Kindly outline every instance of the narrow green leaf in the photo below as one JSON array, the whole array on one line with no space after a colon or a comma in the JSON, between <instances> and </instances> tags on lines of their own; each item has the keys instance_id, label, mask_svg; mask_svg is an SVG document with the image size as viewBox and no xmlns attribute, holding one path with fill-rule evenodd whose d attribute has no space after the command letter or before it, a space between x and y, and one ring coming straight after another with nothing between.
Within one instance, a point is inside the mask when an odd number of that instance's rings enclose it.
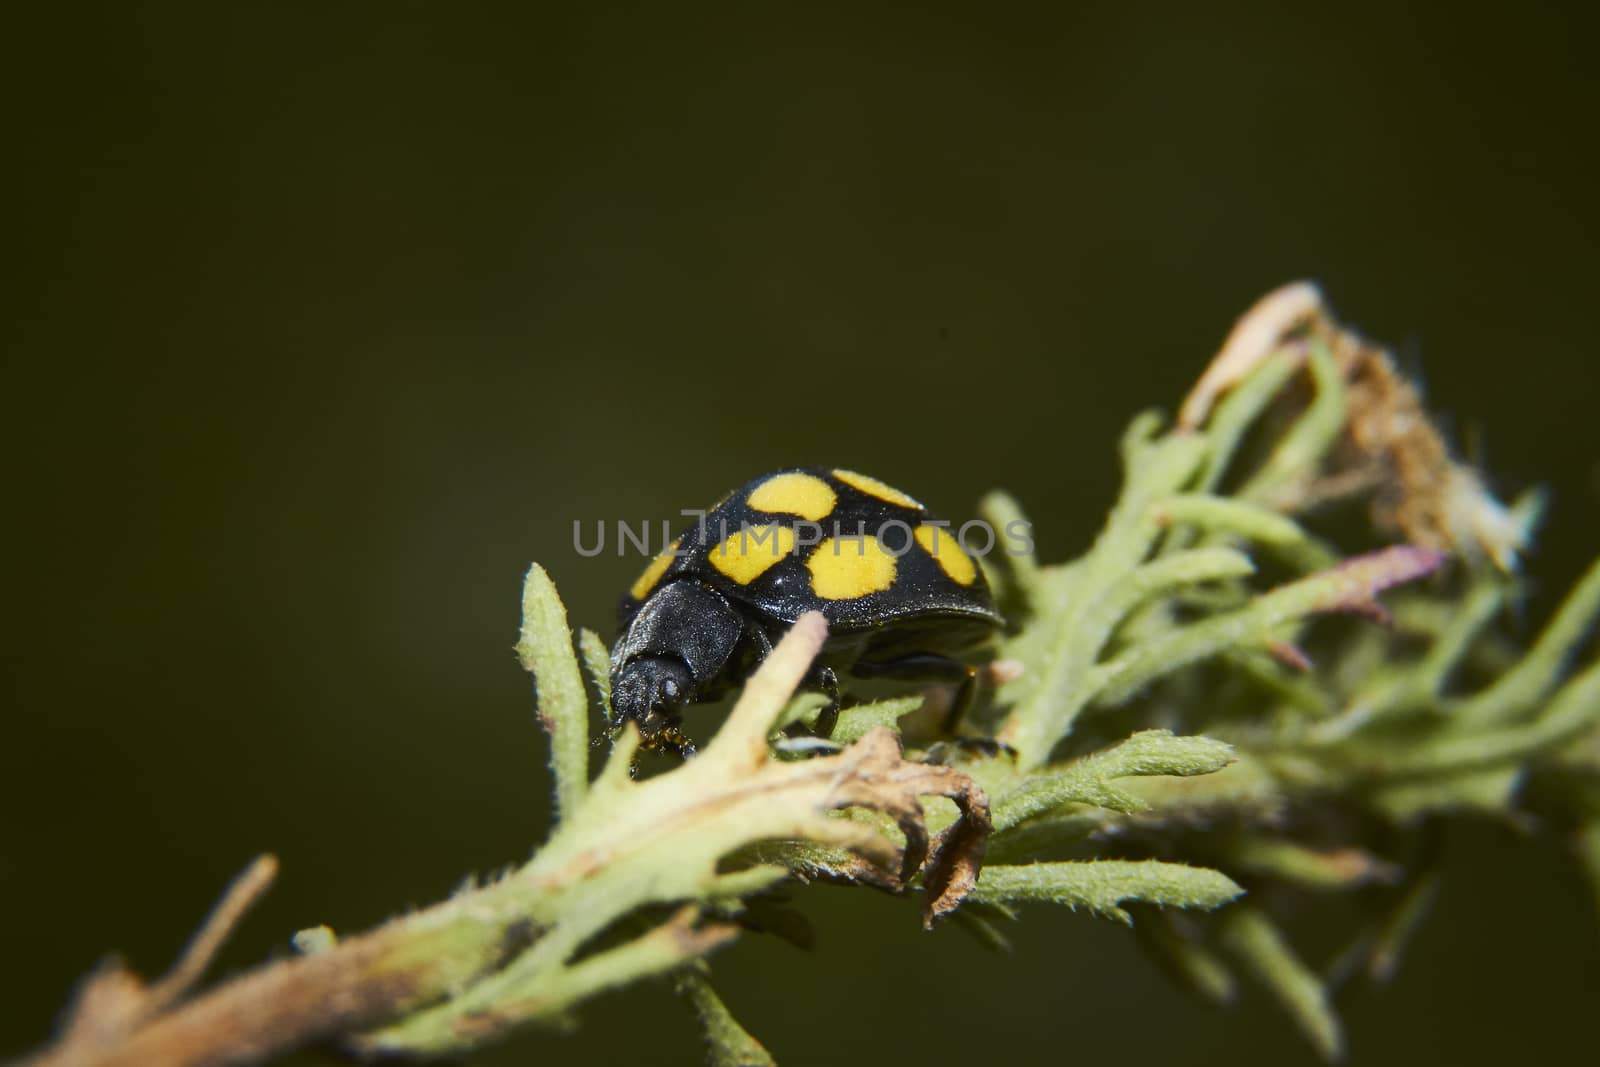
<instances>
[{"instance_id":1,"label":"narrow green leaf","mask_svg":"<svg viewBox=\"0 0 1600 1067\"><path fill-rule=\"evenodd\" d=\"M1111 784L1115 779L1134 776L1191 776L1211 773L1231 763L1235 759L1232 745L1203 736L1179 737L1166 730L1139 731L1119 745L1078 759L1055 773L1036 774L1002 798L993 811L994 829L997 833L1067 803L1089 804L1125 813L1145 810L1145 802Z\"/></svg>"},{"instance_id":2,"label":"narrow green leaf","mask_svg":"<svg viewBox=\"0 0 1600 1067\"><path fill-rule=\"evenodd\" d=\"M723 903L766 889L791 876L788 868L777 864L758 864L747 868L717 875L706 891L709 897Z\"/></svg>"},{"instance_id":3,"label":"narrow green leaf","mask_svg":"<svg viewBox=\"0 0 1600 1067\"><path fill-rule=\"evenodd\" d=\"M1217 547L1185 550L1162 556L1131 571L1108 592L1106 615L1119 621L1148 600L1169 594L1178 589L1206 582L1223 581L1250 576L1256 569L1249 557L1234 549Z\"/></svg>"},{"instance_id":4,"label":"narrow green leaf","mask_svg":"<svg viewBox=\"0 0 1600 1067\"><path fill-rule=\"evenodd\" d=\"M1048 901L1083 909L1131 926L1132 918L1120 905L1128 901L1139 901L1160 906L1211 909L1232 901L1244 891L1221 871L1160 861L1095 860L1078 862L1054 862L1017 866L993 865L983 868L972 899L988 902Z\"/></svg>"},{"instance_id":5,"label":"narrow green leaf","mask_svg":"<svg viewBox=\"0 0 1600 1067\"><path fill-rule=\"evenodd\" d=\"M775 734L795 722L811 723L829 702L828 696L820 692L802 691L792 696L772 724L771 732Z\"/></svg>"},{"instance_id":6,"label":"narrow green leaf","mask_svg":"<svg viewBox=\"0 0 1600 1067\"><path fill-rule=\"evenodd\" d=\"M1519 725L1486 729L1469 733L1451 732L1437 740L1416 744L1397 752L1372 749L1360 753L1361 764L1371 775L1384 777L1392 782L1406 777L1435 775L1514 764L1552 748L1600 722L1600 660L1567 681L1535 720Z\"/></svg>"},{"instance_id":7,"label":"narrow green leaf","mask_svg":"<svg viewBox=\"0 0 1600 1067\"><path fill-rule=\"evenodd\" d=\"M1262 835L1242 835L1228 839L1223 846L1227 867L1241 869L1314 890L1340 890L1380 882L1395 882L1399 873L1395 866L1360 848L1314 849L1290 840Z\"/></svg>"},{"instance_id":8,"label":"narrow green leaf","mask_svg":"<svg viewBox=\"0 0 1600 1067\"><path fill-rule=\"evenodd\" d=\"M986 495L979 504L979 513L990 525L995 532L998 544L1004 547L1002 554L1017 584L1025 594L1030 594L1038 588L1040 580L1040 566L1033 547L1032 526L1016 500L1007 493L995 491Z\"/></svg>"},{"instance_id":9,"label":"narrow green leaf","mask_svg":"<svg viewBox=\"0 0 1600 1067\"><path fill-rule=\"evenodd\" d=\"M1414 667L1394 675L1380 674L1382 680L1377 688L1357 701L1365 710L1364 727L1379 722L1386 716L1409 713L1435 713L1439 711L1440 695L1454 670L1472 648L1474 643L1503 604L1505 591L1503 581L1491 572L1478 577L1462 602L1444 604L1447 610L1422 662Z\"/></svg>"},{"instance_id":10,"label":"narrow green leaf","mask_svg":"<svg viewBox=\"0 0 1600 1067\"><path fill-rule=\"evenodd\" d=\"M1200 533L1236 538L1277 550L1277 554L1306 570L1315 570L1331 566L1336 560L1329 550L1317 544L1299 524L1279 513L1261 505L1238 499L1199 493L1184 493L1157 500L1153 506L1166 525L1195 527Z\"/></svg>"},{"instance_id":11,"label":"narrow green leaf","mask_svg":"<svg viewBox=\"0 0 1600 1067\"><path fill-rule=\"evenodd\" d=\"M1344 429L1346 392L1342 374L1326 345L1319 340L1312 340L1307 355L1307 368L1315 386L1315 395L1310 405L1282 437L1262 467L1236 494L1243 499L1272 503L1277 493L1314 470Z\"/></svg>"},{"instance_id":12,"label":"narrow green leaf","mask_svg":"<svg viewBox=\"0 0 1600 1067\"><path fill-rule=\"evenodd\" d=\"M1054 584L1046 579L1033 599L1040 616L1033 627L1037 634L1010 644L1004 653L1023 662L1026 669L1020 695L999 737L1017 751L1019 767L1029 769L1043 764L1095 692L1089 683L1094 664L1120 620L1108 592L1147 557L1163 530L1149 506L1152 500L1184 490L1207 455L1208 443L1202 435L1174 434L1149 441L1158 422L1147 415L1136 419L1124 437L1123 449L1128 471L1127 485L1088 555L1071 569L1070 596L1047 596Z\"/></svg>"},{"instance_id":13,"label":"narrow green leaf","mask_svg":"<svg viewBox=\"0 0 1600 1067\"><path fill-rule=\"evenodd\" d=\"M1521 766L1508 765L1475 770L1465 768L1440 775L1405 778L1376 785L1367 796L1366 803L1396 824L1410 824L1427 814L1479 812L1491 818L1506 815L1514 795L1525 776Z\"/></svg>"},{"instance_id":14,"label":"narrow green leaf","mask_svg":"<svg viewBox=\"0 0 1600 1067\"><path fill-rule=\"evenodd\" d=\"M1473 642L1501 608L1504 602L1505 586L1496 577L1486 577L1474 584L1463 602L1453 604L1450 618L1443 632L1434 640L1416 674L1418 690L1430 701L1438 697L1454 670L1470 649Z\"/></svg>"},{"instance_id":15,"label":"narrow green leaf","mask_svg":"<svg viewBox=\"0 0 1600 1067\"><path fill-rule=\"evenodd\" d=\"M1567 664L1600 614L1600 559L1597 559L1562 604L1527 655L1490 687L1465 701L1455 714L1464 724L1477 725L1506 722L1537 705L1555 686Z\"/></svg>"},{"instance_id":16,"label":"narrow green leaf","mask_svg":"<svg viewBox=\"0 0 1600 1067\"><path fill-rule=\"evenodd\" d=\"M1010 940L1001 928L1001 924L1015 922L1017 918L1015 911L1001 904L977 902L968 900L950 916L955 925L968 933L983 947L996 953L1009 953L1012 947Z\"/></svg>"},{"instance_id":17,"label":"narrow green leaf","mask_svg":"<svg viewBox=\"0 0 1600 1067\"><path fill-rule=\"evenodd\" d=\"M1436 873L1428 873L1416 878L1404 891L1396 905L1379 927L1368 963L1368 972L1374 982L1382 984L1391 981L1398 971L1403 953L1415 932L1431 910L1439 891L1440 879Z\"/></svg>"},{"instance_id":18,"label":"narrow green leaf","mask_svg":"<svg viewBox=\"0 0 1600 1067\"><path fill-rule=\"evenodd\" d=\"M1215 952L1177 925L1174 914L1157 909L1140 907L1135 918L1134 928L1140 942L1155 960L1178 984L1214 1004L1230 1004L1237 992L1233 974Z\"/></svg>"},{"instance_id":19,"label":"narrow green leaf","mask_svg":"<svg viewBox=\"0 0 1600 1067\"><path fill-rule=\"evenodd\" d=\"M1199 481L1199 489L1210 490L1219 483L1250 427L1298 371L1298 362L1280 350L1225 395L1217 405L1206 426L1206 433L1212 442L1211 455Z\"/></svg>"},{"instance_id":20,"label":"narrow green leaf","mask_svg":"<svg viewBox=\"0 0 1600 1067\"><path fill-rule=\"evenodd\" d=\"M609 719L610 713L610 654L602 640L594 631L582 627L578 632L578 647L586 668L600 695L602 708Z\"/></svg>"},{"instance_id":21,"label":"narrow green leaf","mask_svg":"<svg viewBox=\"0 0 1600 1067\"><path fill-rule=\"evenodd\" d=\"M554 961L517 981L487 1010L472 997L463 997L417 1012L401 1022L369 1036L363 1043L371 1051L432 1056L464 1050L529 1021L560 1019L574 1004L601 992L682 966L730 942L738 928L725 924L694 925L692 909L687 909L631 941L566 965Z\"/></svg>"},{"instance_id":22,"label":"narrow green leaf","mask_svg":"<svg viewBox=\"0 0 1600 1067\"><path fill-rule=\"evenodd\" d=\"M587 791L589 746L587 701L574 651L565 608L551 579L537 562L530 567L523 587L521 632L516 648L522 666L534 675L539 721L552 740L551 766L554 774L559 817L565 819L578 809Z\"/></svg>"},{"instance_id":23,"label":"narrow green leaf","mask_svg":"<svg viewBox=\"0 0 1600 1067\"><path fill-rule=\"evenodd\" d=\"M776 1062L764 1046L738 1023L708 980L703 965L688 967L681 971L675 981L676 991L690 1004L699 1020L708 1046L708 1063L713 1067L776 1067Z\"/></svg>"},{"instance_id":24,"label":"narrow green leaf","mask_svg":"<svg viewBox=\"0 0 1600 1067\"><path fill-rule=\"evenodd\" d=\"M1321 683L1315 676L1289 667L1263 649L1244 649L1234 648L1220 654L1228 665L1264 688L1284 704L1316 720L1325 720L1336 712L1336 692Z\"/></svg>"},{"instance_id":25,"label":"narrow green leaf","mask_svg":"<svg viewBox=\"0 0 1600 1067\"><path fill-rule=\"evenodd\" d=\"M1343 1051L1342 1029L1329 1001L1326 989L1320 978L1297 957L1275 925L1261 913L1250 907L1228 909L1221 918L1221 944L1247 970L1272 993L1323 1058L1330 1061L1340 1059Z\"/></svg>"},{"instance_id":26,"label":"narrow green leaf","mask_svg":"<svg viewBox=\"0 0 1600 1067\"><path fill-rule=\"evenodd\" d=\"M1440 567L1444 558L1440 552L1409 546L1397 546L1350 559L1331 569L1279 587L1256 598L1246 607L1181 627L1142 644L1095 668L1092 687L1098 689L1100 704L1119 705L1159 677L1233 647L1261 646L1272 640L1277 627L1312 615L1344 611L1371 612L1377 609L1376 596L1388 588L1423 576Z\"/></svg>"}]
</instances>

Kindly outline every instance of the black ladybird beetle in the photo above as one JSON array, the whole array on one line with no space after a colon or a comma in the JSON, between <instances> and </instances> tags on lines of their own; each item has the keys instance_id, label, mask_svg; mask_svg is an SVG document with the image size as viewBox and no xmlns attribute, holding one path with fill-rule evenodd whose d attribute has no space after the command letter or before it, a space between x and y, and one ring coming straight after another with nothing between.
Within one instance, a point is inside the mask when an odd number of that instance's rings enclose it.
<instances>
[{"instance_id":1,"label":"black ladybird beetle","mask_svg":"<svg viewBox=\"0 0 1600 1067\"><path fill-rule=\"evenodd\" d=\"M695 746L679 729L681 707L715 698L750 674L785 630L806 610L821 610L829 625L829 638L807 683L831 697L818 731L826 736L838 711L838 675L963 683L963 698L970 698L973 669L955 657L989 635L1001 624L982 571L959 544L956 533L913 498L871 477L844 469L801 466L757 477L723 499L647 566L620 604L620 632L611 659L612 730L633 721L647 746L691 756Z\"/></svg>"}]
</instances>

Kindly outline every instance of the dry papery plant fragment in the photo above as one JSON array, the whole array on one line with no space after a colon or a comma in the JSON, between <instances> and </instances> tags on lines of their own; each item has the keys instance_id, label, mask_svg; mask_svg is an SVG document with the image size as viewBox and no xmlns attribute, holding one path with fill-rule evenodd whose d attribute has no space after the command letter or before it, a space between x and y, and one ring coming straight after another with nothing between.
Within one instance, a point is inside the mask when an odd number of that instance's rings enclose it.
<instances>
[{"instance_id":1,"label":"dry papery plant fragment","mask_svg":"<svg viewBox=\"0 0 1600 1067\"><path fill-rule=\"evenodd\" d=\"M608 651L592 631L573 632L550 577L536 564L525 581L519 658L536 680L538 721L550 736L558 825L522 867L353 937L302 930L291 957L194 993L203 969L277 868L264 857L231 889L168 977L147 985L114 960L85 979L55 1041L32 1064L252 1064L309 1044L331 1043L359 1056L456 1054L529 1025L567 1026L584 1000L641 979L665 975L701 1022L713 1064L773 1062L713 988L707 956L741 936L763 933L807 941L797 888L810 881L870 887L915 901L923 923L1003 947L1023 905L1047 900L1135 927L1141 947L1197 995L1226 1004L1240 979L1262 984L1324 1057L1338 1058L1345 1042L1333 1000L1354 979L1388 980L1440 883L1427 845L1439 820L1466 814L1557 827L1600 879L1600 668L1575 666L1600 603L1600 567L1592 568L1527 649L1503 631L1539 507L1535 495L1505 507L1455 455L1388 354L1335 323L1314 286L1301 283L1270 293L1241 319L1164 432L1156 415L1139 416L1121 441L1125 484L1095 543L1066 564L1007 557L992 574L1013 624L988 668L995 699L963 725L964 744L928 733L923 696L900 696L845 708L830 736L795 739L795 723L814 722L818 701L797 690L827 635L821 616L804 616L744 688L723 726L693 761L631 778L639 738L630 726L591 779L591 723L605 720ZM1274 903L1311 916L1335 892L1362 902L1345 951L1321 968L1302 959ZM1023 515L1015 500L996 492L981 507L997 528ZM1354 537L1318 531L1327 513L1360 517Z\"/></svg>"},{"instance_id":2,"label":"dry papery plant fragment","mask_svg":"<svg viewBox=\"0 0 1600 1067\"><path fill-rule=\"evenodd\" d=\"M1455 460L1444 437L1425 409L1419 389L1398 372L1392 354L1337 323L1329 314L1316 286L1302 281L1264 296L1238 323L1180 408L1179 426L1193 431L1204 424L1220 397L1274 360L1289 368L1303 365L1313 344L1328 351L1345 383L1347 408L1337 445L1318 463L1303 465L1281 483L1270 502L1276 511L1299 513L1345 498L1367 498L1374 527L1416 545L1472 555L1484 554L1505 573L1513 570L1530 537L1528 518L1516 515L1490 493L1477 469ZM1293 409L1294 397L1286 396L1281 406Z\"/></svg>"}]
</instances>

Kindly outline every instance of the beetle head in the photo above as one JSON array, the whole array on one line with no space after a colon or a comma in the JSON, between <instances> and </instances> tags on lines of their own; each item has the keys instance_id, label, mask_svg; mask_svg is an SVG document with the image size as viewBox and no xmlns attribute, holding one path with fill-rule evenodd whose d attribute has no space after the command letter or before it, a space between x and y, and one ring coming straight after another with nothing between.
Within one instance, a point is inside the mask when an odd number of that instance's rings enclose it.
<instances>
[{"instance_id":1,"label":"beetle head","mask_svg":"<svg viewBox=\"0 0 1600 1067\"><path fill-rule=\"evenodd\" d=\"M692 700L692 679L688 666L674 657L645 657L630 661L621 667L613 677L611 699L614 716L611 725L614 730L631 721L637 725L645 748L667 748L687 755L693 753L693 746L677 731L678 709ZM680 752L686 745L689 752Z\"/></svg>"}]
</instances>

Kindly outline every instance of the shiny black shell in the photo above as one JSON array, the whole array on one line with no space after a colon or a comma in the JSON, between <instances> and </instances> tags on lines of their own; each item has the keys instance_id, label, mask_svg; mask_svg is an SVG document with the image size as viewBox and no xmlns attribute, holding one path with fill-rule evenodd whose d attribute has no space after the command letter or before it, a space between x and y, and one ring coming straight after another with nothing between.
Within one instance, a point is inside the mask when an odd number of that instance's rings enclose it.
<instances>
[{"instance_id":1,"label":"shiny black shell","mask_svg":"<svg viewBox=\"0 0 1600 1067\"><path fill-rule=\"evenodd\" d=\"M624 632L650 594L687 576L722 594L746 616L775 631L786 628L807 610L822 611L835 638L887 630L904 630L905 645L929 652L964 649L1002 624L980 566L958 546L956 527L944 525L919 502L867 476L833 467L794 467L760 476L739 487L677 537L669 556L658 557L622 601L618 612ZM989 535L976 529L968 543L983 547ZM824 484L834 499L823 513L825 496L815 483ZM892 556L892 575L885 581L884 555Z\"/></svg>"}]
</instances>

